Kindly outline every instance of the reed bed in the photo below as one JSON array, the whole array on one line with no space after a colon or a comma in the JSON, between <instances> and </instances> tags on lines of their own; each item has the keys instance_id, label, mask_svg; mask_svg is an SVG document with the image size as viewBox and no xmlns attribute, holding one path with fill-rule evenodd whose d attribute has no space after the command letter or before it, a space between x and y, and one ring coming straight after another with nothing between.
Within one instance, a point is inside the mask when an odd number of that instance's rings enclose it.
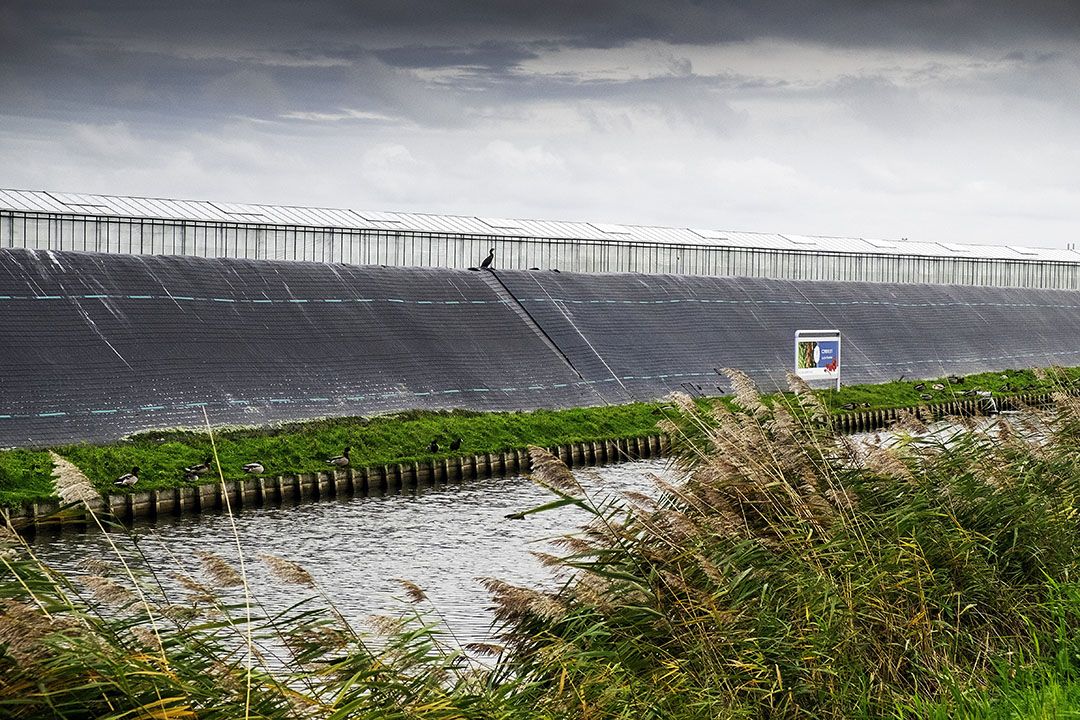
<instances>
[{"instance_id":1,"label":"reed bed","mask_svg":"<svg viewBox=\"0 0 1080 720\"><path fill-rule=\"evenodd\" d=\"M827 718L900 716L923 717L931 706L962 712L993 696L1001 682L1045 673L1071 680L1080 623L1080 588L1076 585L1080 544L1080 402L1062 393L1054 413L1031 410L1018 420L1000 419L978 427L958 418L948 433L927 434L913 418L890 448L841 436L830 429L828 408L797 377L789 379L797 406L764 403L746 375L731 371L737 405L707 408L678 395L666 430L679 440L675 462L688 476L678 487L657 480L658 494L597 506L573 488L572 477L552 464L539 465L540 478L566 499L590 511L594 519L581 535L565 541L566 554L553 562L576 573L559 592L547 595L495 583L508 671L545 688L539 700L551 716L678 718L734 717Z\"/></svg>"},{"instance_id":2,"label":"reed bed","mask_svg":"<svg viewBox=\"0 0 1080 720\"><path fill-rule=\"evenodd\" d=\"M486 578L498 616L495 642L463 648L449 635L418 585L402 584L412 610L366 634L350 626L318 588L317 572L282 558L263 558L280 582L294 583L304 599L285 612L268 612L249 594L237 559L207 555L194 567L180 562L171 583L150 574L135 548L92 563L80 577L63 577L40 564L14 532L0 536L0 715L13 717L204 718L791 718L1010 716L995 698L1017 690L1053 689L1022 706L1073 698L1080 622L1080 492L1080 400L1062 392L1053 411L1030 409L1020 416L975 424L959 418L944 432L927 433L915 418L904 420L888 443L853 439L832 431L830 407L794 377L789 394L766 405L746 375L730 370L733 403L707 405L677 394L665 408L664 430L676 439L674 462L686 481L670 485L657 477L655 493L594 501L567 468L540 448L532 448L534 480L552 491L552 502L517 515L576 505L592 518L578 534L557 540L558 551L541 557L563 581L547 592Z\"/></svg>"}]
</instances>

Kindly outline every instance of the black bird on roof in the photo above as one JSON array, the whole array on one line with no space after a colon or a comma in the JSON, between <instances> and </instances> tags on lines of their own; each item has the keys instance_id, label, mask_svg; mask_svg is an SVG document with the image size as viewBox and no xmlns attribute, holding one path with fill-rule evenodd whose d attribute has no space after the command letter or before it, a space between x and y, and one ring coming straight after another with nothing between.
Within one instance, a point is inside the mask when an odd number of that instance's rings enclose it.
<instances>
[{"instance_id":1,"label":"black bird on roof","mask_svg":"<svg viewBox=\"0 0 1080 720\"><path fill-rule=\"evenodd\" d=\"M495 248L491 248L488 255L482 262L479 269L486 269L490 267L493 261L495 253Z\"/></svg>"}]
</instances>

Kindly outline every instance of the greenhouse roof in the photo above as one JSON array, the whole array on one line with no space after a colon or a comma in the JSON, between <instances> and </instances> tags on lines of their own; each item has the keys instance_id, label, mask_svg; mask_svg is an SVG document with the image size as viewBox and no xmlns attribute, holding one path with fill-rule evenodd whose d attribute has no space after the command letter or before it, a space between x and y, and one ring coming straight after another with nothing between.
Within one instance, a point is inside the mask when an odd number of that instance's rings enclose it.
<instances>
[{"instance_id":1,"label":"greenhouse roof","mask_svg":"<svg viewBox=\"0 0 1080 720\"><path fill-rule=\"evenodd\" d=\"M1080 253L1069 249L995 245L900 241L850 237L834 237L614 224L369 211L348 209L266 205L0 189L0 211L57 214L84 217L115 217L167 221L211 222L318 228L384 230L514 238L536 238L632 244L670 244L815 252L1035 261L1080 262Z\"/></svg>"}]
</instances>

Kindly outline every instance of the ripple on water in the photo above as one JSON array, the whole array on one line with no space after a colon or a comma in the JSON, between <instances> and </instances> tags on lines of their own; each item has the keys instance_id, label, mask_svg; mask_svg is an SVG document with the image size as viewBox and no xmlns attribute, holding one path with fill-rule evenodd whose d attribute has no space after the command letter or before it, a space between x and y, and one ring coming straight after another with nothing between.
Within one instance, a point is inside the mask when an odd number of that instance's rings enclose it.
<instances>
[{"instance_id":1,"label":"ripple on water","mask_svg":"<svg viewBox=\"0 0 1080 720\"><path fill-rule=\"evenodd\" d=\"M344 616L361 627L372 614L396 614L406 607L397 578L407 579L421 586L462 643L488 639L491 620L488 595L477 581L477 577L495 577L511 583L538 587L551 582L550 573L529 552L552 549L544 541L572 530L588 518L580 509L570 508L529 516L523 520L506 520L505 515L549 502L552 496L521 476L477 481L424 490L419 493L336 500L245 510L236 516L236 534L245 557L252 593L267 608L284 608L309 593L307 589L276 580L256 558L262 552L292 559L308 569ZM235 561L238 546L229 517L223 514L206 514L167 519L134 528L132 534L154 570L164 575L181 567L197 575L198 551L211 551ZM34 552L51 566L76 573L79 561L88 557L106 559L114 553L101 532L65 532L56 535L40 534L33 540ZM594 494L610 494L629 489L649 490L648 472L670 476L664 461L652 460L578 471L579 480Z\"/></svg>"}]
</instances>

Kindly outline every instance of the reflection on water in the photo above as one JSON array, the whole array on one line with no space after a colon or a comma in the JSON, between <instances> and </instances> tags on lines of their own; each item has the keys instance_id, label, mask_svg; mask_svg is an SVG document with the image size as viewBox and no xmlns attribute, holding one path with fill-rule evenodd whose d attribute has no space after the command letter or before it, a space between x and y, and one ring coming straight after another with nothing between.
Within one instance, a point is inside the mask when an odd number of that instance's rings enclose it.
<instances>
[{"instance_id":1,"label":"reflection on water","mask_svg":"<svg viewBox=\"0 0 1080 720\"><path fill-rule=\"evenodd\" d=\"M487 639L491 620L488 596L475 578L494 577L516 584L538 587L551 582L550 574L529 552L533 550L551 551L545 541L570 531L588 519L583 511L570 507L511 521L504 516L548 502L553 496L519 476L443 486L410 494L336 500L245 510L236 516L236 534L244 554L253 595L268 608L283 608L311 591L275 580L255 556L265 552L297 561L311 572L342 614L360 627L371 614L396 614L404 608L404 592L394 579L401 578L420 584L462 643ZM227 514L204 514L164 520L134 528L131 537L162 579L181 568L198 576L198 550L208 550L235 561L238 545ZM57 534L40 533L32 541L34 551L44 562L69 572L76 572L84 558L108 559L115 554L103 533L65 531ZM671 477L662 459L577 471L577 476L595 498L629 489L649 490L649 472ZM130 541L114 532L111 537L120 545Z\"/></svg>"}]
</instances>

